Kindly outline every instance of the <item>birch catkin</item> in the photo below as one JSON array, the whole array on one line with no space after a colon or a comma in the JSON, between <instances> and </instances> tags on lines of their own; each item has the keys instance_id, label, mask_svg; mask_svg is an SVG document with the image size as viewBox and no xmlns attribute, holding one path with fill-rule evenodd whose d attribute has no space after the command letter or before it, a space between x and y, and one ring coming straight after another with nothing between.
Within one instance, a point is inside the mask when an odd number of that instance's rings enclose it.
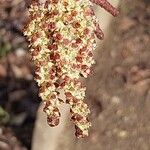
<instances>
[{"instance_id":1,"label":"birch catkin","mask_svg":"<svg viewBox=\"0 0 150 150\"><path fill-rule=\"evenodd\" d=\"M103 39L103 34L99 26L93 11L91 7L92 7L92 3L88 0L47 0L46 2L40 3L33 1L29 9L30 19L26 26L24 30L24 35L28 38L31 56L35 66L35 80L37 81L39 88L39 95L45 104L44 111L47 115L47 121L50 126L55 126L59 124L60 113L58 107L62 103L66 103L70 105L71 120L73 121L75 125L76 133L75 133L78 138L88 136L88 131L91 124L88 119L88 115L90 111L87 105L82 101L85 97L85 91L86 89L79 79L81 77L87 77L90 73L90 69L93 63L94 65L93 52L96 46L95 38L95 34L99 39ZM106 0L91 0L105 9L115 16L118 13L116 9L109 4ZM62 100L59 96L61 90L63 90L66 97L66 101Z\"/></svg>"}]
</instances>

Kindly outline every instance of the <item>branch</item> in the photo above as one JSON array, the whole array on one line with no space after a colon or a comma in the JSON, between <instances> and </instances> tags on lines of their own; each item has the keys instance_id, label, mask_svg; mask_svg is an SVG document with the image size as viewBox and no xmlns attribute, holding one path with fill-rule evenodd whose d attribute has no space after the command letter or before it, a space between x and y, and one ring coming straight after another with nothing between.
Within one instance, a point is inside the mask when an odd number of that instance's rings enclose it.
<instances>
[{"instance_id":1,"label":"branch","mask_svg":"<svg viewBox=\"0 0 150 150\"><path fill-rule=\"evenodd\" d=\"M96 4L97 5L98 5L103 8L111 14L116 17L119 13L119 11L114 7L106 0L90 0L91 2Z\"/></svg>"}]
</instances>

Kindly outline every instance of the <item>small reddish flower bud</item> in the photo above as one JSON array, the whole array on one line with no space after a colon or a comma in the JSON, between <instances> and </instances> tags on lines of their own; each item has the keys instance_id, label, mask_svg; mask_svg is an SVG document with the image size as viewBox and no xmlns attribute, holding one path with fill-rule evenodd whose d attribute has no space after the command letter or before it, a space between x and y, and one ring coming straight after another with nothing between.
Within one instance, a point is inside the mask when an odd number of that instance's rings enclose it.
<instances>
[{"instance_id":1,"label":"small reddish flower bud","mask_svg":"<svg viewBox=\"0 0 150 150\"><path fill-rule=\"evenodd\" d=\"M65 0L63 3L64 6L68 6L68 4Z\"/></svg>"},{"instance_id":2,"label":"small reddish flower bud","mask_svg":"<svg viewBox=\"0 0 150 150\"><path fill-rule=\"evenodd\" d=\"M77 44L79 44L83 41L79 38L77 38L76 41Z\"/></svg>"},{"instance_id":3,"label":"small reddish flower bud","mask_svg":"<svg viewBox=\"0 0 150 150\"><path fill-rule=\"evenodd\" d=\"M72 15L68 15L67 17L67 21L72 21L73 20L73 16Z\"/></svg>"},{"instance_id":4,"label":"small reddish flower bud","mask_svg":"<svg viewBox=\"0 0 150 150\"><path fill-rule=\"evenodd\" d=\"M62 35L59 33L58 32L55 36L56 41L57 40L61 40L62 39Z\"/></svg>"},{"instance_id":5,"label":"small reddish flower bud","mask_svg":"<svg viewBox=\"0 0 150 150\"><path fill-rule=\"evenodd\" d=\"M67 39L63 39L63 43L66 45L68 45L70 41Z\"/></svg>"},{"instance_id":6,"label":"small reddish flower bud","mask_svg":"<svg viewBox=\"0 0 150 150\"><path fill-rule=\"evenodd\" d=\"M82 57L76 57L76 60L81 63L83 62L82 59Z\"/></svg>"},{"instance_id":7,"label":"small reddish flower bud","mask_svg":"<svg viewBox=\"0 0 150 150\"><path fill-rule=\"evenodd\" d=\"M89 29L88 28L84 29L83 35L84 34L85 35L89 34Z\"/></svg>"},{"instance_id":8,"label":"small reddish flower bud","mask_svg":"<svg viewBox=\"0 0 150 150\"><path fill-rule=\"evenodd\" d=\"M79 28L80 27L80 23L78 22L74 22L73 25L74 28Z\"/></svg>"},{"instance_id":9,"label":"small reddish flower bud","mask_svg":"<svg viewBox=\"0 0 150 150\"><path fill-rule=\"evenodd\" d=\"M73 10L72 9L71 14L72 16L76 16L77 15L77 11Z\"/></svg>"},{"instance_id":10,"label":"small reddish flower bud","mask_svg":"<svg viewBox=\"0 0 150 150\"><path fill-rule=\"evenodd\" d=\"M57 4L59 0L51 0L52 2L52 4Z\"/></svg>"},{"instance_id":11,"label":"small reddish flower bud","mask_svg":"<svg viewBox=\"0 0 150 150\"><path fill-rule=\"evenodd\" d=\"M59 123L60 122L58 117L54 116L47 116L47 121L49 125L49 126L54 127L58 125Z\"/></svg>"},{"instance_id":12,"label":"small reddish flower bud","mask_svg":"<svg viewBox=\"0 0 150 150\"><path fill-rule=\"evenodd\" d=\"M58 49L58 46L55 44L51 44L53 45L49 45L48 48L50 50L54 50L54 51Z\"/></svg>"},{"instance_id":13,"label":"small reddish flower bud","mask_svg":"<svg viewBox=\"0 0 150 150\"><path fill-rule=\"evenodd\" d=\"M56 27L54 22L52 22L48 24L48 29L51 29L49 30L54 29L56 28L54 27Z\"/></svg>"}]
</instances>

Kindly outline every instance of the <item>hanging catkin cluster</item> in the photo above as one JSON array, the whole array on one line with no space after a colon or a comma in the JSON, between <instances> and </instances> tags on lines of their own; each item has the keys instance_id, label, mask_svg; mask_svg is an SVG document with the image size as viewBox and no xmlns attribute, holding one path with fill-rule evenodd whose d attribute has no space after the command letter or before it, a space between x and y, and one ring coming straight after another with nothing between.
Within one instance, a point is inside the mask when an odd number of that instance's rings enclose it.
<instances>
[{"instance_id":1,"label":"hanging catkin cluster","mask_svg":"<svg viewBox=\"0 0 150 150\"><path fill-rule=\"evenodd\" d=\"M96 18L92 9L92 3L88 0L48 0L45 2L41 3L33 1L29 9L29 14L30 20L27 24L24 31L24 35L28 38L31 55L35 66L35 80L37 81L39 88L39 94L45 104L44 111L47 115L47 121L50 126L55 126L59 124L60 113L58 108L60 104L64 102L70 105L71 119L75 125L76 133L75 133L77 137L84 137L88 135L88 130L91 125L87 117L90 111L87 105L83 101L85 94L86 89L79 80L80 77L85 77L85 78L89 75L91 66L94 62L93 56L93 52L96 46L95 39L95 34L99 39L103 39L103 34L97 22ZM119 12L105 0L90 0L95 4L99 5L115 16ZM60 91L63 90L66 97L65 101L60 98Z\"/></svg>"}]
</instances>

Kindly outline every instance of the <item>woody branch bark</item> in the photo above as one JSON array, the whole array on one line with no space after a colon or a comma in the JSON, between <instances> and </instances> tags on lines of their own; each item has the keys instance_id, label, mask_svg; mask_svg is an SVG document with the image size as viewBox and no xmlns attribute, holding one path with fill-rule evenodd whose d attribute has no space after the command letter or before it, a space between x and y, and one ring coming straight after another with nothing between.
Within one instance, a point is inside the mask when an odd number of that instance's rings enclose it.
<instances>
[{"instance_id":1,"label":"woody branch bark","mask_svg":"<svg viewBox=\"0 0 150 150\"><path fill-rule=\"evenodd\" d=\"M119 13L119 11L114 7L106 0L90 0L91 2L96 4L97 5L98 5L103 8L107 11L114 16L117 16Z\"/></svg>"}]
</instances>

